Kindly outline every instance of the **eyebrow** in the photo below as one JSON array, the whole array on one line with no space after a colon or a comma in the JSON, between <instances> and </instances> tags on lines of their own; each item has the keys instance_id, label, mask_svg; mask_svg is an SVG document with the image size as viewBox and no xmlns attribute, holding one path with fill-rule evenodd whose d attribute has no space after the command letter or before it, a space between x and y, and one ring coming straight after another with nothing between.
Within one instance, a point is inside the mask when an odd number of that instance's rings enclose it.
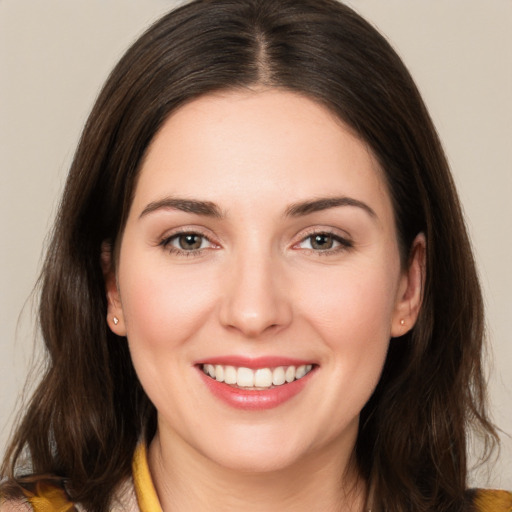
<instances>
[{"instance_id":1,"label":"eyebrow","mask_svg":"<svg viewBox=\"0 0 512 512\"><path fill-rule=\"evenodd\" d=\"M361 208L373 218L377 218L375 211L367 204L359 200L344 196L336 197L321 198L292 204L286 209L285 216L297 217L302 216L332 208L346 206Z\"/></svg>"},{"instance_id":2,"label":"eyebrow","mask_svg":"<svg viewBox=\"0 0 512 512\"><path fill-rule=\"evenodd\" d=\"M225 215L215 203L207 201L179 198L167 197L160 200L149 203L140 214L139 219L153 212L160 210L172 209L204 216L216 218L223 218ZM377 218L375 211L365 203L359 200L344 196L339 197L320 198L291 204L285 211L285 216L296 217L305 216L317 212L337 207L348 206L361 208L373 218Z\"/></svg>"},{"instance_id":3,"label":"eyebrow","mask_svg":"<svg viewBox=\"0 0 512 512\"><path fill-rule=\"evenodd\" d=\"M164 210L169 209L192 213L209 217L220 218L224 216L218 206L214 202L190 199L166 197L160 200L149 203L140 214L139 219L151 213L162 209Z\"/></svg>"}]
</instances>

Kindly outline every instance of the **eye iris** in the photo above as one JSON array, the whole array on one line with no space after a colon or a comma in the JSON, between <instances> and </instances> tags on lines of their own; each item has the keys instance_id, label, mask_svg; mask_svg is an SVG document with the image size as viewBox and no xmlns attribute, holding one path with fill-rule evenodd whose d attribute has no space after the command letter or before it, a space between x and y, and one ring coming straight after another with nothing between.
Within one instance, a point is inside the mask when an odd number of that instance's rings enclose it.
<instances>
[{"instance_id":1,"label":"eye iris","mask_svg":"<svg viewBox=\"0 0 512 512\"><path fill-rule=\"evenodd\" d=\"M182 249L187 250L192 250L201 248L202 239L201 235L191 234L188 234L179 236L179 244Z\"/></svg>"},{"instance_id":2,"label":"eye iris","mask_svg":"<svg viewBox=\"0 0 512 512\"><path fill-rule=\"evenodd\" d=\"M323 234L319 234L311 237L311 244L312 248L322 250L332 249L333 245L333 237L329 235Z\"/></svg>"}]
</instances>

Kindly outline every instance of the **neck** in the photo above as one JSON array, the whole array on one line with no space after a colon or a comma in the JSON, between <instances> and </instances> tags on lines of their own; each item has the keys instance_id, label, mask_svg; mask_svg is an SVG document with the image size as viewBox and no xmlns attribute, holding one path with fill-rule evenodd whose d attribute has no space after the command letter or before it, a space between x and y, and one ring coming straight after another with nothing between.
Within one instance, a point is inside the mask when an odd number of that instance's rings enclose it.
<instances>
[{"instance_id":1,"label":"neck","mask_svg":"<svg viewBox=\"0 0 512 512\"><path fill-rule=\"evenodd\" d=\"M157 433L151 444L149 452L149 464L157 493L164 512L183 512L193 510L201 510L205 512L221 510L227 512L243 510L247 512L260 512L277 509L281 512L363 512L366 507L366 486L356 470L350 456L343 460L335 446L329 446L320 453L308 456L288 467L269 471L258 472L240 471L223 467L191 450L190 446L182 446L174 442L165 443Z\"/></svg>"}]
</instances>

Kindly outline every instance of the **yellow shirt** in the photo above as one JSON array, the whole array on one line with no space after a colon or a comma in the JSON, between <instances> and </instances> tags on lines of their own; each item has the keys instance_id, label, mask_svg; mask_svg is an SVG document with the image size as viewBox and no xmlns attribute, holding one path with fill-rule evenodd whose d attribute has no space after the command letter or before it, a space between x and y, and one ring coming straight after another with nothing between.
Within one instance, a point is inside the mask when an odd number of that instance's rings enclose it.
<instances>
[{"instance_id":1,"label":"yellow shirt","mask_svg":"<svg viewBox=\"0 0 512 512\"><path fill-rule=\"evenodd\" d=\"M145 445L142 443L137 446L133 459L132 465L133 477L121 487L113 501L112 512L163 512L154 487L148 465ZM16 503L2 501L0 495L0 512L18 511L23 512L86 512L79 504L73 504L69 499L61 482L57 479L45 478L19 487L25 499ZM468 491L474 506L474 512L512 512L512 493L507 491L483 489Z\"/></svg>"},{"instance_id":2,"label":"yellow shirt","mask_svg":"<svg viewBox=\"0 0 512 512\"><path fill-rule=\"evenodd\" d=\"M158 499L152 480L147 461L146 450L145 444L141 443L137 447L133 459L132 466L134 485L137 501L141 512L162 512L161 506Z\"/></svg>"}]
</instances>

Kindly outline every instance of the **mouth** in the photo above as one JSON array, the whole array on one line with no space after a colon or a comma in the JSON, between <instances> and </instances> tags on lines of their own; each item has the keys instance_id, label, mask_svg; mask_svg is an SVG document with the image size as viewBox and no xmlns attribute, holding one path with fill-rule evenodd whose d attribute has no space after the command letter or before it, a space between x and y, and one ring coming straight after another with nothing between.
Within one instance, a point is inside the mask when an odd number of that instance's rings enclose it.
<instances>
[{"instance_id":1,"label":"mouth","mask_svg":"<svg viewBox=\"0 0 512 512\"><path fill-rule=\"evenodd\" d=\"M253 369L251 368L217 364L216 365L207 363L201 365L202 371L212 379L217 381L239 389L250 390L268 390L294 382L303 378L313 370L313 364L281 366L273 367L266 367Z\"/></svg>"},{"instance_id":2,"label":"mouth","mask_svg":"<svg viewBox=\"0 0 512 512\"><path fill-rule=\"evenodd\" d=\"M198 372L207 389L218 399L232 408L250 411L265 410L274 408L289 401L301 393L317 372L318 364L311 362L294 360L278 357L265 357L254 359L247 359L234 356L204 360L195 364Z\"/></svg>"}]
</instances>

